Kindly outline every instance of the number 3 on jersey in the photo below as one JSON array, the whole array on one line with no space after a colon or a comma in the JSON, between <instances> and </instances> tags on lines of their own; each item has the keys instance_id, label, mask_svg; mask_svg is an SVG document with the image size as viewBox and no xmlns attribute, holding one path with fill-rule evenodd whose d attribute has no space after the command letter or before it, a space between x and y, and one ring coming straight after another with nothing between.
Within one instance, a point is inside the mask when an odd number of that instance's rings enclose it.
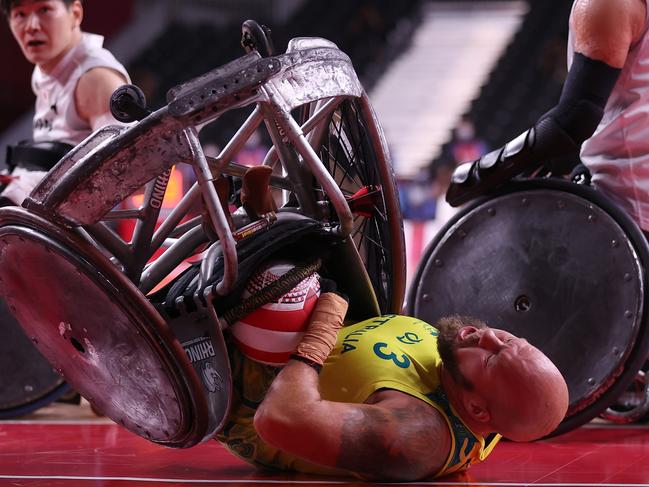
<instances>
[{"instance_id":1,"label":"number 3 on jersey","mask_svg":"<svg viewBox=\"0 0 649 487\"><path fill-rule=\"evenodd\" d=\"M403 353L400 358L393 352L387 351L388 345L383 342L376 342L373 348L374 353L380 358L384 360L390 360L397 366L404 369L409 367L411 363L410 359Z\"/></svg>"}]
</instances>

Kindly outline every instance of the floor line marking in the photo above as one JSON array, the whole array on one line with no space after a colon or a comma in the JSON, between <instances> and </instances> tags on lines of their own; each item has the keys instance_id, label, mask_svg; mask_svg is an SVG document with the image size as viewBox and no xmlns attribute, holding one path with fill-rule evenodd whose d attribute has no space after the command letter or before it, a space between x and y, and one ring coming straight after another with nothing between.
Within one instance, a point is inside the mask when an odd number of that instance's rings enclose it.
<instances>
[{"instance_id":1,"label":"floor line marking","mask_svg":"<svg viewBox=\"0 0 649 487\"><path fill-rule=\"evenodd\" d=\"M567 463L564 464L545 474L537 480L539 480L540 481L552 475L570 465L583 459L588 456L592 455L594 452L590 451L592 452L586 452L577 457ZM533 485L540 485L542 484L538 484L534 483Z\"/></svg>"},{"instance_id":2,"label":"floor line marking","mask_svg":"<svg viewBox=\"0 0 649 487\"><path fill-rule=\"evenodd\" d=\"M96 425L100 426L109 425L119 426L118 424L107 418L100 418L96 419L89 419L67 420L4 420L0 421L0 426L7 425L36 425L40 426L59 425Z\"/></svg>"},{"instance_id":3,"label":"floor line marking","mask_svg":"<svg viewBox=\"0 0 649 487\"><path fill-rule=\"evenodd\" d=\"M358 481L354 480L347 481L335 480L284 480L262 479L171 479L136 477L112 477L56 476L14 475L0 475L0 479L29 480L56 480L99 481L129 481L138 482L161 483L208 484L258 484L333 485L358 485ZM440 480L434 481L400 482L395 485L428 486L460 486L469 487L473 485L478 485L486 487L591 487L595 486L600 487L649 487L647 483L569 483L563 482L559 483L513 482L484 482L477 480L473 482L457 482ZM367 485L394 485L396 483L380 482Z\"/></svg>"}]
</instances>

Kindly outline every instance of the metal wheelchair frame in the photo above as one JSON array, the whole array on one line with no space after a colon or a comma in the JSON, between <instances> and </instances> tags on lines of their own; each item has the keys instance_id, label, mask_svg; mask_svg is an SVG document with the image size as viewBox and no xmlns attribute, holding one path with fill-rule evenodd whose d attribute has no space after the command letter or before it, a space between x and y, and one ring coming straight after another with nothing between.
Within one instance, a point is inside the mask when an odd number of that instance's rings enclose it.
<instances>
[{"instance_id":1,"label":"metal wheelchair frame","mask_svg":"<svg viewBox=\"0 0 649 487\"><path fill-rule=\"evenodd\" d=\"M151 114L135 106L143 116L129 127L109 126L94 133L60 160L20 208L0 208L0 285L10 309L39 350L73 387L110 417L138 435L168 446L187 447L211 437L220 429L228 410L231 379L222 330L227 325L213 301L233 295L242 278L239 250L263 235L275 235L291 223L316 225L320 236L335 237L337 249L328 272L351 297L351 319L363 319L383 313L401 311L405 285L405 252L399 203L384 135L348 57L329 41L317 38L292 39L285 54L263 58L255 49L244 56L168 91L167 105ZM231 160L257 129L264 125L273 143L263 162L272 172L266 191L277 196L277 209L253 217L242 207L232 212L216 186L235 177L245 181L249 168ZM188 258L200 263L191 310L170 316L152 301L155 291L167 285ZM229 110L255 107L217 157L206 157L198 133ZM161 205L174 165L186 164L192 167L197 181L161 223ZM202 364L187 357L187 343L200 343L215 353ZM119 204L144 186L143 206L134 210L117 209ZM110 227L122 220L136 220L132 238L128 242ZM47 304L32 306L27 302L34 292L48 295ZM189 210L202 203L203 214L188 219ZM132 369L147 371L148 383L143 385ZM82 297L96 307L86 310L75 301ZM62 279L53 290L47 280Z\"/></svg>"},{"instance_id":2,"label":"metal wheelchair frame","mask_svg":"<svg viewBox=\"0 0 649 487\"><path fill-rule=\"evenodd\" d=\"M180 226L189 208L201 197L219 241L212 242L208 254L223 254L226 271L218 284L200 292L227 295L237 277L236 240L255 224L238 215L233 215L238 232L232 233L213 183L216 179L227 176L242 177L247 168L231 160L262 122L266 127L274 143L263 164L273 167L271 186L296 196L297 206L280 208L279 213L295 213L330 223L332 233L355 240L357 250L371 244L391 264L380 279L390 279L392 284L375 283L375 291L382 289L390 294L381 307L376 300L375 313L400 310L404 286L404 246L397 197L384 136L348 57L324 39L301 38L291 41L286 54L264 59L255 51L207 74L170 90L168 96L169 104L130 128L107 127L92 135L69 153L34 191L24 206L31 211L67 227L75 227L111 255L113 260L144 294L150 291L181 262L209 240L198 217ZM370 212L389 226L390 249L379 241L365 239L362 226L367 223L350 209L350 194L345 194L316 151L330 124L342 123L336 110L345 102L355 104L359 115L369 122L367 135L375 148L380 181L370 204ZM200 129L231 109L253 104L257 106L216 159L204 155L198 135ZM160 213L159 201L168 183L171 166L180 163L191 164L198 180L159 228L154 229ZM132 241L127 243L107 226L105 222L136 218L137 223ZM144 205L139 210L113 210L118 203L146 183ZM300 125L290 113L299 107L306 107L307 119ZM211 267L205 264L201 274L202 283L210 280ZM161 256L151 263L151 256L166 243L170 245ZM353 159L353 141L346 141Z\"/></svg>"}]
</instances>

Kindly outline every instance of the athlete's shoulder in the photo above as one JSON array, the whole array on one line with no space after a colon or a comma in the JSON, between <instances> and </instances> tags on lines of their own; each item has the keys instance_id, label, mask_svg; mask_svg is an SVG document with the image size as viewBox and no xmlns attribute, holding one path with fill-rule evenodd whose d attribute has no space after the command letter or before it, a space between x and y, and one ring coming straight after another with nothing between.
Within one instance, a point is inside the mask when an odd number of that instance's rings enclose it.
<instances>
[{"instance_id":1,"label":"athlete's shoulder","mask_svg":"<svg viewBox=\"0 0 649 487\"><path fill-rule=\"evenodd\" d=\"M103 37L99 35L84 32L79 44L76 56L77 73L82 74L93 68L102 67L111 69L121 74L122 76L127 77L127 73L125 68L122 64L111 51L103 47Z\"/></svg>"},{"instance_id":2,"label":"athlete's shoulder","mask_svg":"<svg viewBox=\"0 0 649 487\"><path fill-rule=\"evenodd\" d=\"M575 37L575 50L593 59L604 62L614 67L621 68L624 64L629 48L642 37L646 30L647 12L647 5L646 0L618 0L614 2L607 0L575 0L571 14L570 25Z\"/></svg>"}]
</instances>

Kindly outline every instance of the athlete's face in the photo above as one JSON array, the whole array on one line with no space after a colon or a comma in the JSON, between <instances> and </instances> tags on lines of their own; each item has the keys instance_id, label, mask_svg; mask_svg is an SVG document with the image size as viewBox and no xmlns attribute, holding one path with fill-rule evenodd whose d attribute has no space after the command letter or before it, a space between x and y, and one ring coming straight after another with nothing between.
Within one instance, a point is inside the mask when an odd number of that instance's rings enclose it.
<instances>
[{"instance_id":1,"label":"athlete's face","mask_svg":"<svg viewBox=\"0 0 649 487\"><path fill-rule=\"evenodd\" d=\"M479 329L471 326L467 326L459 330L456 338L455 357L461 374L478 392L497 391L508 385L511 378L508 372L518 367L531 357L536 357L540 352L528 343L525 339L519 338L503 330L488 328Z\"/></svg>"},{"instance_id":2,"label":"athlete's face","mask_svg":"<svg viewBox=\"0 0 649 487\"><path fill-rule=\"evenodd\" d=\"M9 23L11 31L28 61L37 65L46 72L50 71L60 60L80 39L80 25L83 13L81 3L77 0L68 6L61 0L18 0L13 4L9 13Z\"/></svg>"},{"instance_id":3,"label":"athlete's face","mask_svg":"<svg viewBox=\"0 0 649 487\"><path fill-rule=\"evenodd\" d=\"M541 351L524 340L502 330L488 328L478 329L470 326L459 329L455 354L460 373L472 386L471 393L483 400L474 404L480 405L481 411L476 410L476 419L480 419L480 415L497 431L509 438L518 441L528 441L542 437L553 431L564 418L569 402L568 388L559 370Z\"/></svg>"}]
</instances>

